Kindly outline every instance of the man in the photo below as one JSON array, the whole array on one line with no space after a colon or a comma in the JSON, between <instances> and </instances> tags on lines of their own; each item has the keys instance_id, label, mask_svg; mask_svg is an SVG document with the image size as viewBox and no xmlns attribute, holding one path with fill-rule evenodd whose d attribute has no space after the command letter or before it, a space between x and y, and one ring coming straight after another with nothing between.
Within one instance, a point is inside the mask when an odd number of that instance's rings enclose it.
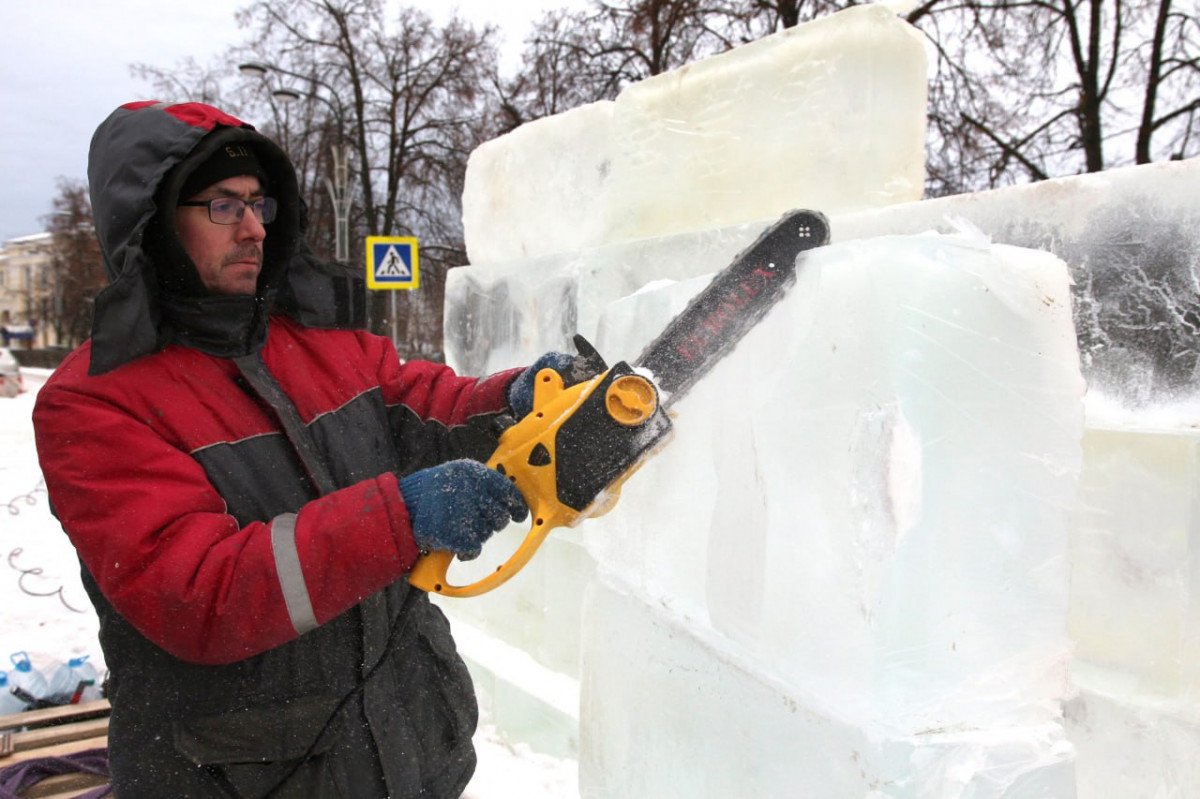
<instances>
[{"instance_id":1,"label":"man","mask_svg":"<svg viewBox=\"0 0 1200 799\"><path fill-rule=\"evenodd\" d=\"M112 706L109 755L115 794L123 799L142 797L434 797L459 795L473 773L477 711L471 683L441 612L403 579L422 550L440 549L472 558L492 532L528 512L511 482L480 464L495 446L498 415L528 412L537 367L567 365L567 356L549 353L531 367L474 380L425 361L400 364L389 341L352 329L362 297L346 274L316 261L302 243L303 214L294 169L279 147L230 115L202 104L133 103L115 110L93 137L88 167L94 214L110 284L97 299L92 338L67 358L39 394L33 420L50 502L81 557L84 583L99 615Z\"/></svg>"}]
</instances>

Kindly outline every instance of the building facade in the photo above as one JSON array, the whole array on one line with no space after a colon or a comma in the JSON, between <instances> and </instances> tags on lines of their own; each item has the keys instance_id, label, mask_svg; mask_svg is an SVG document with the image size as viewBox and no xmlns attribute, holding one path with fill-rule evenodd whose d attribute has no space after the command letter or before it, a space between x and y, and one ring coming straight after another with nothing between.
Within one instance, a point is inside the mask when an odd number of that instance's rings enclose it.
<instances>
[{"instance_id":1,"label":"building facade","mask_svg":"<svg viewBox=\"0 0 1200 799\"><path fill-rule=\"evenodd\" d=\"M52 268L53 256L53 237L49 232L5 240L0 248L0 345L15 349L36 349L60 345L52 325L47 323L51 317L58 294L55 290L55 276Z\"/></svg>"}]
</instances>

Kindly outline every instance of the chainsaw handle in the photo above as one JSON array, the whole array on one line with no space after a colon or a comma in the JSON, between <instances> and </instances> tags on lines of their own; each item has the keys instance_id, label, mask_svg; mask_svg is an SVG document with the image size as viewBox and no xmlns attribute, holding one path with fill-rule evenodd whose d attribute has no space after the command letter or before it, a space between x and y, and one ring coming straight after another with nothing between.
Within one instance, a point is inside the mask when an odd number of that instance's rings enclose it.
<instances>
[{"instance_id":1,"label":"chainsaw handle","mask_svg":"<svg viewBox=\"0 0 1200 799\"><path fill-rule=\"evenodd\" d=\"M409 575L409 583L415 587L430 593L460 598L477 596L497 588L517 573L529 562L553 527L534 513L530 530L517 551L491 574L475 582L460 586L451 584L448 579L448 571L454 560L454 553L447 551L432 551L420 557Z\"/></svg>"},{"instance_id":2,"label":"chainsaw handle","mask_svg":"<svg viewBox=\"0 0 1200 799\"><path fill-rule=\"evenodd\" d=\"M558 428L578 406L580 399L598 385L604 374L565 389L562 376L552 369L546 367L535 376L533 412L502 433L497 447L486 464L513 480L530 510L531 528L517 551L491 574L476 582L461 586L450 584L447 573L454 559L453 552L436 551L421 555L408 577L410 585L430 593L456 597L476 596L497 588L522 569L536 552L551 530L572 523L578 516L577 512L559 502L553 469L541 469L531 453L540 445L553 458L554 436Z\"/></svg>"},{"instance_id":3,"label":"chainsaw handle","mask_svg":"<svg viewBox=\"0 0 1200 799\"><path fill-rule=\"evenodd\" d=\"M421 556L409 576L410 584L427 592L456 597L478 596L500 586L526 565L553 529L574 526L584 517L601 515L616 502L622 483L670 430L670 422L659 406L657 390L648 378L634 374L627 364L620 363L602 374L567 387L561 375L553 369L542 369L535 377L533 411L500 435L499 444L486 464L512 480L530 509L531 526L518 550L494 572L479 581L461 586L450 584L446 576L454 556L447 552L436 552Z\"/></svg>"}]
</instances>

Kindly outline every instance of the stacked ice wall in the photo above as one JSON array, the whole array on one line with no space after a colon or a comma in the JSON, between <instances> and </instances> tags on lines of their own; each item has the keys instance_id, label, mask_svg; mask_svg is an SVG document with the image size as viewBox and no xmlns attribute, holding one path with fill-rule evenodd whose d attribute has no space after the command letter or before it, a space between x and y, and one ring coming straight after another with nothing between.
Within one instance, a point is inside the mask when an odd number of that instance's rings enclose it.
<instances>
[{"instance_id":1,"label":"stacked ice wall","mask_svg":"<svg viewBox=\"0 0 1200 799\"><path fill-rule=\"evenodd\" d=\"M962 218L997 241L1051 251L1069 264L1074 282L1074 310L1084 372L1091 392L1131 409L1196 399L1200 373L1200 300L1200 208L1196 188L1200 183L1200 161L1195 160L1124 169L984 193L945 198L851 215L839 220L834 233L839 239L950 228Z\"/></svg>"},{"instance_id":2,"label":"stacked ice wall","mask_svg":"<svg viewBox=\"0 0 1200 799\"><path fill-rule=\"evenodd\" d=\"M973 196L919 203L925 66L921 42L881 7L860 7L630 88L616 100L523 127L474 153L464 200L472 268L452 271L447 289L446 353L458 368L476 374L527 361L583 332L612 360L632 357L708 279L785 209L807 206L831 215L834 244L805 258L795 290L679 405L675 441L628 482L615 511L552 537L525 571L493 595L445 602L495 719L517 737L580 757L582 796L1136 797L1200 795L1200 731L1194 701L1200 669L1200 615L1189 602L1199 585L1196 420L1157 410L1193 385L1197 271L1197 162L1148 167ZM456 574L466 579L495 566L490 554ZM514 528L499 543L514 547L524 532Z\"/></svg>"},{"instance_id":3,"label":"stacked ice wall","mask_svg":"<svg viewBox=\"0 0 1200 799\"><path fill-rule=\"evenodd\" d=\"M676 440L625 487L618 511L578 530L600 567L584 606L581 776L587 789L615 788L613 796L870 795L1020 796L1023 782L1069 796L1071 772L1059 713L1066 683L1069 513L1078 474L1082 392L1065 269L1053 256L944 236L879 238L830 247L805 259L795 291L677 408ZM600 347L607 351L633 351L703 283L703 278L615 302L601 320Z\"/></svg>"},{"instance_id":4,"label":"stacked ice wall","mask_svg":"<svg viewBox=\"0 0 1200 799\"><path fill-rule=\"evenodd\" d=\"M464 190L464 224L468 254L472 264L493 264L551 253L580 251L618 241L721 228L777 216L782 207L823 207L827 212L863 209L920 198L923 185L925 58L921 37L881 7L870 7L828 17L630 86L613 102L597 103L527 125L511 136L485 143L472 154Z\"/></svg>"},{"instance_id":5,"label":"stacked ice wall","mask_svg":"<svg viewBox=\"0 0 1200 799\"><path fill-rule=\"evenodd\" d=\"M1069 263L1082 370L1088 382L1082 475L1072 516L1070 631L1073 649L1070 695L1065 707L1068 736L1075 749L1079 797L1200 796L1200 706L1200 609L1194 599L1200 591L1200 414L1197 404L1200 304L1200 210L1195 187L1200 185L1200 160L1146 166L974 195L905 205L839 218L834 227L846 239L950 227L967 220L994 239L1052 251Z\"/></svg>"}]
</instances>

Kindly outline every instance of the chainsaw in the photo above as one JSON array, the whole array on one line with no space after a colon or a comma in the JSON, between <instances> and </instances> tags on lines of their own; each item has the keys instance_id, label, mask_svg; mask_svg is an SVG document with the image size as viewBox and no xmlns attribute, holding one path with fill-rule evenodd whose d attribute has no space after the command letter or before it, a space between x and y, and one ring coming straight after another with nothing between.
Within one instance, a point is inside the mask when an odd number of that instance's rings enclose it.
<instances>
[{"instance_id":1,"label":"chainsaw","mask_svg":"<svg viewBox=\"0 0 1200 799\"><path fill-rule=\"evenodd\" d=\"M455 556L448 551L423 553L409 576L410 584L427 592L454 597L473 597L497 588L525 567L552 529L574 526L586 518L602 515L614 506L624 481L669 440L673 425L668 410L734 346L795 283L799 255L830 240L828 221L819 211L797 210L784 215L712 279L644 350L632 365L623 361L609 367L583 336L574 337L579 354L566 377L549 367L535 375L532 412L503 431L487 465L513 480L531 510L531 527L517 551L491 574L467 585L451 585L446 576Z\"/></svg>"}]
</instances>

